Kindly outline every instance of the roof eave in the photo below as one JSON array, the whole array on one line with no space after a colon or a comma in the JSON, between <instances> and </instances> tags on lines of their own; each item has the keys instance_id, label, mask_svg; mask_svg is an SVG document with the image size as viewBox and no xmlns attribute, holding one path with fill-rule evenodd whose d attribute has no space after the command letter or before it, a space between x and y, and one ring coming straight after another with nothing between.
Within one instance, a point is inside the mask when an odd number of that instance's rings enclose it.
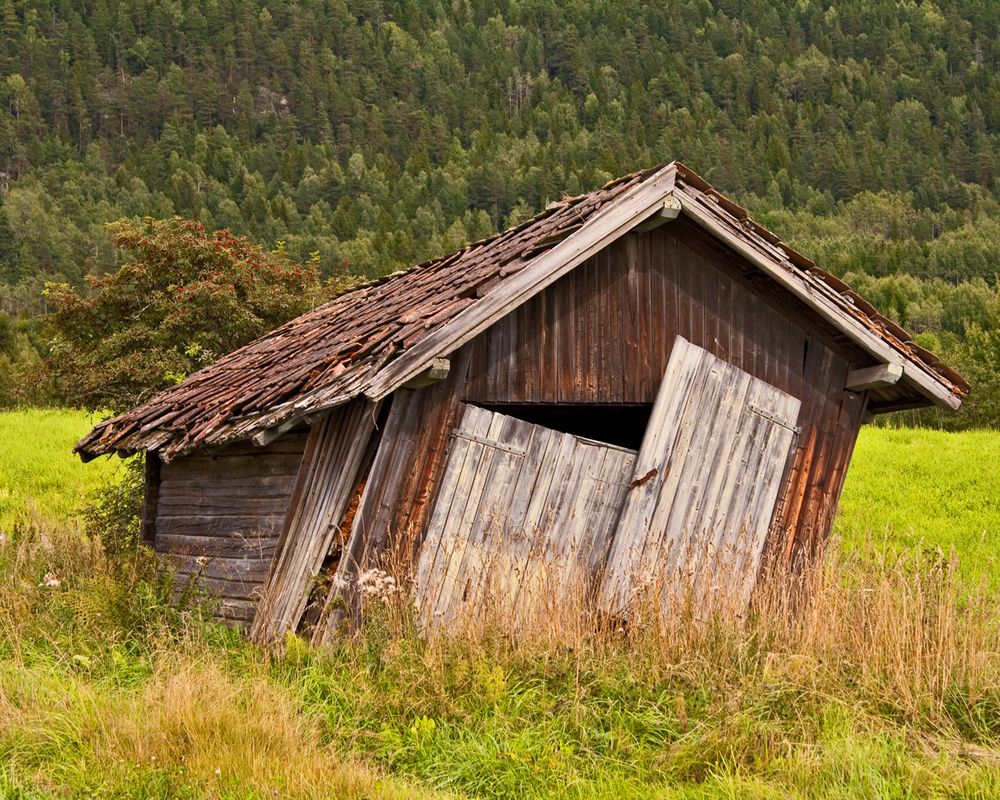
<instances>
[{"instance_id":1,"label":"roof eave","mask_svg":"<svg viewBox=\"0 0 1000 800\"><path fill-rule=\"evenodd\" d=\"M882 363L897 364L903 368L903 382L936 406L954 411L962 405L962 395L923 368L915 360L891 345L886 339L843 310L834 306L830 299L806 284L789 268L731 231L700 206L697 198L679 186L674 189L674 196L681 202L681 213L750 262L814 310L826 321Z\"/></svg>"}]
</instances>

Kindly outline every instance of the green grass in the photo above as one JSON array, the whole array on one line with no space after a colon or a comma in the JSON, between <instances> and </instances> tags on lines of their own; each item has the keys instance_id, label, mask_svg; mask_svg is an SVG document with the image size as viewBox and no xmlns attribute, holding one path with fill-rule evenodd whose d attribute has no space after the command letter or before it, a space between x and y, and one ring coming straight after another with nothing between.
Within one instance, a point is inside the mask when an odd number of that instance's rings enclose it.
<instances>
[{"instance_id":1,"label":"green grass","mask_svg":"<svg viewBox=\"0 0 1000 800\"><path fill-rule=\"evenodd\" d=\"M981 573L1000 586L1000 431L978 431L952 433L923 429L863 427L843 491L837 528L846 547L854 547L870 536L900 547L924 546L942 549L946 553L954 548L966 574Z\"/></svg>"},{"instance_id":2,"label":"green grass","mask_svg":"<svg viewBox=\"0 0 1000 800\"><path fill-rule=\"evenodd\" d=\"M202 621L197 609L173 609L149 559L112 560L67 523L85 493L113 477L117 461L81 464L69 451L90 423L82 413L29 411L0 415L0 441L15 443L0 453L0 521L8 535L0 544L0 798L446 798L838 798L1000 798L1000 607L996 597L941 569L927 546L954 547L962 561L996 580L999 433L949 434L865 428L845 487L839 559L801 630L763 619L723 625L699 637L673 639L640 629L633 638L604 637L518 643L500 631L452 642L426 643L395 615L375 612L365 633L321 653L292 638L282 656L261 653L236 633ZM904 553L903 563L884 556L892 548ZM61 581L57 587L43 585L47 572Z\"/></svg>"},{"instance_id":3,"label":"green grass","mask_svg":"<svg viewBox=\"0 0 1000 800\"><path fill-rule=\"evenodd\" d=\"M113 477L120 464L118 460L101 459L85 465L71 451L74 444L88 432L97 418L92 415L73 410L32 409L13 412L0 412L0 529L8 529L18 520L40 514L61 520L69 520L88 493Z\"/></svg>"}]
</instances>

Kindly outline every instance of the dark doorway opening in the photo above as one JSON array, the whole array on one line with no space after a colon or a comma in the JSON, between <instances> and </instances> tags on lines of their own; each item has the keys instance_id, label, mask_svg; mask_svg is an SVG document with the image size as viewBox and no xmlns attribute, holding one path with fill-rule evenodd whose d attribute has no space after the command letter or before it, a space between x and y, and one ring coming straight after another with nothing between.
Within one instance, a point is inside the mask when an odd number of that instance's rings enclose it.
<instances>
[{"instance_id":1,"label":"dark doorway opening","mask_svg":"<svg viewBox=\"0 0 1000 800\"><path fill-rule=\"evenodd\" d=\"M490 411L504 414L557 431L638 451L646 430L653 407L649 404L555 404L539 403L521 404L487 403L479 402L475 404Z\"/></svg>"}]
</instances>

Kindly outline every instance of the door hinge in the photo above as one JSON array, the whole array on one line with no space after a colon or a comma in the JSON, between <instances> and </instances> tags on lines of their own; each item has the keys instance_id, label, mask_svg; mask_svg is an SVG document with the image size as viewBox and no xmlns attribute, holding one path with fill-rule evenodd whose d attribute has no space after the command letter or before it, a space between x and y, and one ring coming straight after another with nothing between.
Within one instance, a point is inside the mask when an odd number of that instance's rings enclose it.
<instances>
[{"instance_id":1,"label":"door hinge","mask_svg":"<svg viewBox=\"0 0 1000 800\"><path fill-rule=\"evenodd\" d=\"M460 437L478 444L507 452L522 457L526 454L526 450L508 445L473 434L459 430L454 430L451 435L455 437Z\"/></svg>"},{"instance_id":2,"label":"door hinge","mask_svg":"<svg viewBox=\"0 0 1000 800\"><path fill-rule=\"evenodd\" d=\"M748 404L747 408L751 412L787 429L796 434L801 433L801 427L783 420L774 414L758 407L753 404Z\"/></svg>"}]
</instances>

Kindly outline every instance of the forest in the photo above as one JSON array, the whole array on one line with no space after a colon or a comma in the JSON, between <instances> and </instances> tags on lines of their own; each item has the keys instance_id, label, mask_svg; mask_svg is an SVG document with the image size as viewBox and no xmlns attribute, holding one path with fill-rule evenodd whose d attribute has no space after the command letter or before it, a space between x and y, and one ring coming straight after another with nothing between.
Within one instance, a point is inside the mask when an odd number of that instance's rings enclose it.
<instances>
[{"instance_id":1,"label":"forest","mask_svg":"<svg viewBox=\"0 0 1000 800\"><path fill-rule=\"evenodd\" d=\"M691 166L802 252L847 281L973 381L973 396L957 418L908 413L905 420L969 428L1000 423L1000 21L990 0L930 2L783 0L680 0L671 3L454 0L450 3L191 0L0 0L0 405L75 403L69 386L48 378L53 345L44 323L60 293L93 291L94 281L117 270L124 251L114 243L114 221L192 219L208 230L225 229L319 272L332 291L353 276L376 276L416 264L518 222L563 195L587 191L622 173L676 158Z\"/></svg>"},{"instance_id":2,"label":"forest","mask_svg":"<svg viewBox=\"0 0 1000 800\"><path fill-rule=\"evenodd\" d=\"M1000 17L997 0L80 0L0 0L0 798L462 800L607 800L1000 798L1000 372ZM164 503L159 459L79 458L72 446L103 421L348 288L455 250L620 175L674 160L687 164L799 251L844 280L973 384L957 415L927 409L886 414L861 427L825 556L793 576L769 574L743 613L715 615L686 601L677 613L614 618L596 608L590 589L525 627L484 608L483 624L431 634L419 626L405 565L364 598L363 623L317 648L292 631L268 648L213 620L223 583L257 594L239 557L265 541L236 521L230 538L204 523L212 498L204 479L182 481L195 535L174 534L181 562L198 567L188 580L172 568L164 538L146 548L143 519ZM268 471L259 483L233 478L243 496L225 508L238 513L280 503L280 476ZM361 530L369 478L361 476L342 528ZM829 487L834 471L809 443L810 483ZM466 522L472 487L454 505ZM318 587L333 560L305 577ZM270 553L288 540L279 519Z\"/></svg>"}]
</instances>

